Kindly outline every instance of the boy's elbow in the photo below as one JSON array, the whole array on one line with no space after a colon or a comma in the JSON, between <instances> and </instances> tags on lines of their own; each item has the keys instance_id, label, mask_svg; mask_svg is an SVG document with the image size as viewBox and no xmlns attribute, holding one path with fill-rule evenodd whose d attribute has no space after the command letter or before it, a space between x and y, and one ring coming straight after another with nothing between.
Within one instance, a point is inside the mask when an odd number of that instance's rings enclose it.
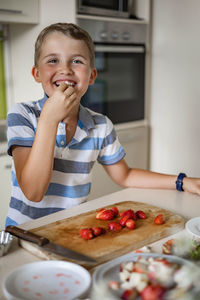
<instances>
[{"instance_id":1,"label":"boy's elbow","mask_svg":"<svg viewBox=\"0 0 200 300\"><path fill-rule=\"evenodd\" d=\"M23 190L22 190L25 196L29 201L34 202L40 202L43 198L44 194L42 193L38 193L37 191Z\"/></svg>"}]
</instances>

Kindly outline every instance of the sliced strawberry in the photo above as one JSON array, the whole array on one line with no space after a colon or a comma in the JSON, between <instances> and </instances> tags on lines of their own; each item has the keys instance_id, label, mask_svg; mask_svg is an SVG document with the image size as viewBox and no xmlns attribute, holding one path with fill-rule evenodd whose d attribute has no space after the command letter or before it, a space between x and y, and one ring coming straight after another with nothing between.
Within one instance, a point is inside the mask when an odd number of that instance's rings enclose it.
<instances>
[{"instance_id":1,"label":"sliced strawberry","mask_svg":"<svg viewBox=\"0 0 200 300\"><path fill-rule=\"evenodd\" d=\"M108 284L108 285L111 289L115 290L119 289L119 282L115 281L110 281Z\"/></svg>"},{"instance_id":2,"label":"sliced strawberry","mask_svg":"<svg viewBox=\"0 0 200 300\"><path fill-rule=\"evenodd\" d=\"M115 212L114 214L113 210L109 209L105 209L107 210L102 211L100 215L99 213L98 219L103 220L112 220L115 216Z\"/></svg>"},{"instance_id":3,"label":"sliced strawberry","mask_svg":"<svg viewBox=\"0 0 200 300\"><path fill-rule=\"evenodd\" d=\"M83 239L88 240L93 238L94 237L93 232L92 230L88 228L85 228L80 230L80 235Z\"/></svg>"},{"instance_id":4,"label":"sliced strawberry","mask_svg":"<svg viewBox=\"0 0 200 300\"><path fill-rule=\"evenodd\" d=\"M132 290L125 290L122 295L121 298L123 300L132 300L136 299L136 298L138 294L135 289L130 289Z\"/></svg>"},{"instance_id":5,"label":"sliced strawberry","mask_svg":"<svg viewBox=\"0 0 200 300\"><path fill-rule=\"evenodd\" d=\"M115 213L115 217L118 216L119 212L118 208L115 206L110 209Z\"/></svg>"},{"instance_id":6,"label":"sliced strawberry","mask_svg":"<svg viewBox=\"0 0 200 300\"><path fill-rule=\"evenodd\" d=\"M104 233L105 233L105 229L101 227L92 227L91 229L93 233L94 236L98 236Z\"/></svg>"},{"instance_id":7,"label":"sliced strawberry","mask_svg":"<svg viewBox=\"0 0 200 300\"><path fill-rule=\"evenodd\" d=\"M115 222L110 222L108 226L109 226L109 230L114 231L119 231L123 228L122 227L119 223Z\"/></svg>"},{"instance_id":8,"label":"sliced strawberry","mask_svg":"<svg viewBox=\"0 0 200 300\"><path fill-rule=\"evenodd\" d=\"M119 216L124 217L126 215L127 216L128 214L129 218L129 219L133 219L136 220L137 218L136 214L135 213L132 209L130 209L125 211L119 214L121 215Z\"/></svg>"},{"instance_id":9,"label":"sliced strawberry","mask_svg":"<svg viewBox=\"0 0 200 300\"><path fill-rule=\"evenodd\" d=\"M127 220L129 219L129 215L128 214L123 216L122 217L119 222L121 226L125 227L126 225Z\"/></svg>"},{"instance_id":10,"label":"sliced strawberry","mask_svg":"<svg viewBox=\"0 0 200 300\"><path fill-rule=\"evenodd\" d=\"M104 212L103 211L107 210L104 208L100 210L99 210L96 215L96 219L99 219L100 215Z\"/></svg>"},{"instance_id":11,"label":"sliced strawberry","mask_svg":"<svg viewBox=\"0 0 200 300\"><path fill-rule=\"evenodd\" d=\"M163 299L164 294L165 290L164 288L158 285L149 285L145 287L142 291L140 295L142 300L159 300Z\"/></svg>"},{"instance_id":12,"label":"sliced strawberry","mask_svg":"<svg viewBox=\"0 0 200 300\"><path fill-rule=\"evenodd\" d=\"M125 224L125 226L129 229L135 229L136 227L136 222L132 219L128 219Z\"/></svg>"},{"instance_id":13,"label":"sliced strawberry","mask_svg":"<svg viewBox=\"0 0 200 300\"><path fill-rule=\"evenodd\" d=\"M165 222L163 214L160 214L156 216L154 220L154 223L158 225L164 224Z\"/></svg>"},{"instance_id":14,"label":"sliced strawberry","mask_svg":"<svg viewBox=\"0 0 200 300\"><path fill-rule=\"evenodd\" d=\"M140 219L146 219L147 217L144 211L140 210L136 211L136 216Z\"/></svg>"}]
</instances>

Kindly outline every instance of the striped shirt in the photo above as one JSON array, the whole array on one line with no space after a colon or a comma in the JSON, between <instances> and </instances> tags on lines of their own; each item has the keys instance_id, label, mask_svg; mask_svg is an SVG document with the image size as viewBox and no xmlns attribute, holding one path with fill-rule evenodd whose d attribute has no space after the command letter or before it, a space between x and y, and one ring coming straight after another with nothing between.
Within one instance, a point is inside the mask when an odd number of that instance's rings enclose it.
<instances>
[{"instance_id":1,"label":"striped shirt","mask_svg":"<svg viewBox=\"0 0 200 300\"><path fill-rule=\"evenodd\" d=\"M20 224L55 212L75 206L86 201L90 191L92 178L92 168L96 160L102 165L108 165L113 164L121 160L125 155L124 150L120 144L112 123L106 116L102 115L80 105L78 123L75 134L70 143L66 145L66 134L65 123L60 122L58 126L54 154L54 160L52 176L47 190L43 198L40 202L29 201L25 196L19 186L17 181L15 167L12 159L12 191L8 214L6 221L6 226ZM47 98L46 94L43 99L34 102L18 103L14 105L8 113L7 122L8 154L12 156L11 147L15 145L25 147L32 147L37 128L38 121L43 106Z\"/></svg>"}]
</instances>

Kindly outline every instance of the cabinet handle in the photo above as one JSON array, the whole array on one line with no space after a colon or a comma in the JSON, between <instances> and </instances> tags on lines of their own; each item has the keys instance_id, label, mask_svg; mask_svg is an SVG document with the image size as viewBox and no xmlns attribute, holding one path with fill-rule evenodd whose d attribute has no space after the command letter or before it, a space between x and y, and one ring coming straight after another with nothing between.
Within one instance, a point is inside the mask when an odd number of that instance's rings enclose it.
<instances>
[{"instance_id":1,"label":"cabinet handle","mask_svg":"<svg viewBox=\"0 0 200 300\"><path fill-rule=\"evenodd\" d=\"M21 14L24 12L21 10L7 9L0 9L0 13L9 14Z\"/></svg>"},{"instance_id":2,"label":"cabinet handle","mask_svg":"<svg viewBox=\"0 0 200 300\"><path fill-rule=\"evenodd\" d=\"M7 164L6 166L5 164L5 169L11 169L11 164Z\"/></svg>"}]
</instances>

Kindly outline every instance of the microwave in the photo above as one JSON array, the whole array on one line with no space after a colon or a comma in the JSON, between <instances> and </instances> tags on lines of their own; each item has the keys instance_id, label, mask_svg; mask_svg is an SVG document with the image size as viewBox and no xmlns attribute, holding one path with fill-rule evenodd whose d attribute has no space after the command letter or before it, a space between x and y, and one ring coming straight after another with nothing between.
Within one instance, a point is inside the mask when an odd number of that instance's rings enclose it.
<instances>
[{"instance_id":1,"label":"microwave","mask_svg":"<svg viewBox=\"0 0 200 300\"><path fill-rule=\"evenodd\" d=\"M131 4L132 0L77 0L77 10L79 14L85 14L102 16L106 16L124 18L129 18L130 14Z\"/></svg>"}]
</instances>

